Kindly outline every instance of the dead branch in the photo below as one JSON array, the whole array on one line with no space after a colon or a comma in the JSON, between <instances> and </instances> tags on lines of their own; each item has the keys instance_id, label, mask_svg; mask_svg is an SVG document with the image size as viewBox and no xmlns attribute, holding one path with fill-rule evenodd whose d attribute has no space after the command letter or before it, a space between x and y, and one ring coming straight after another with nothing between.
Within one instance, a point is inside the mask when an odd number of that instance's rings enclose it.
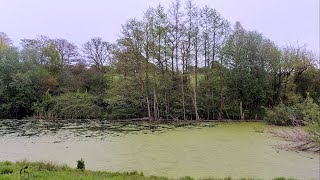
<instances>
[{"instance_id":1,"label":"dead branch","mask_svg":"<svg viewBox=\"0 0 320 180\"><path fill-rule=\"evenodd\" d=\"M320 150L320 145L313 142L308 133L306 132L302 129L298 127L295 127L295 128L287 130L273 129L269 129L271 130L267 131L273 135L273 137L277 137L291 143L285 143L275 146L278 148L287 150L292 151L308 151L319 152Z\"/></svg>"}]
</instances>

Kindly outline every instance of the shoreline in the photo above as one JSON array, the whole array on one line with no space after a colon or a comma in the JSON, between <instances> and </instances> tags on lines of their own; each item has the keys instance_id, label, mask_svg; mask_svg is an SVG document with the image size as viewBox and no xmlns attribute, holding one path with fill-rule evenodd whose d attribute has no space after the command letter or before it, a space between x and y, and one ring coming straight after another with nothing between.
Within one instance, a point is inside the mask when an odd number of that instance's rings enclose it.
<instances>
[{"instance_id":1,"label":"shoreline","mask_svg":"<svg viewBox=\"0 0 320 180\"><path fill-rule=\"evenodd\" d=\"M60 165L50 162L42 161L34 162L22 161L14 162L8 161L0 162L0 179L24 179L22 178L31 179L45 179L49 180L60 179L84 179L82 180L91 179L121 179L132 180L130 179L139 180L174 180L174 178L170 178L163 176L146 176L141 172L134 171L130 172L113 172L101 171L83 170L72 168L66 165ZM249 177L237 178L227 177L223 178L215 177L209 177L205 180L231 180L235 179L248 180L262 179L260 178L253 178ZM277 177L272 180L298 180L295 178L291 178ZM194 180L195 178L188 176L177 178L177 179L182 180Z\"/></svg>"}]
</instances>

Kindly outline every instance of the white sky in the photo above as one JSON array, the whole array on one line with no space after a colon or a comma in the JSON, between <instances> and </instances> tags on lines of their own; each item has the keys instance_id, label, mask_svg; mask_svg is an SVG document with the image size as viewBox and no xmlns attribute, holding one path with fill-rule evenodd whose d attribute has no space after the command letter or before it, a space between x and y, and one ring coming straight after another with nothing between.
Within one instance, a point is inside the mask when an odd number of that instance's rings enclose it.
<instances>
[{"instance_id":1,"label":"white sky","mask_svg":"<svg viewBox=\"0 0 320 180\"><path fill-rule=\"evenodd\" d=\"M19 45L21 38L34 38L38 35L46 35L52 38L65 38L79 45L93 37L101 37L105 40L113 42L119 37L121 26L129 19L135 17L140 18L145 10L150 6L155 6L160 3L167 7L171 0L117 0L113 1L101 0L0 0L0 32L6 32L14 41L15 45ZM300 45L306 44L309 49L315 52L319 55L319 0L193 0L200 5L206 4L216 9L227 19L233 24L236 21L240 21L245 28L249 30L256 30L272 40L279 46L283 46L287 44ZM182 4L186 1L181 0Z\"/></svg>"}]
</instances>

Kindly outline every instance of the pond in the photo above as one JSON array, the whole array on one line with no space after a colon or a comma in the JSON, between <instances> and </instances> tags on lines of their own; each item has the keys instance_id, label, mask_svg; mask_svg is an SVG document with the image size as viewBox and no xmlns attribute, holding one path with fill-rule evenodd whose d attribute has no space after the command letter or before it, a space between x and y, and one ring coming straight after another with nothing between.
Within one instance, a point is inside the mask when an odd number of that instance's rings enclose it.
<instances>
[{"instance_id":1,"label":"pond","mask_svg":"<svg viewBox=\"0 0 320 180\"><path fill-rule=\"evenodd\" d=\"M177 178L184 176L191 176L196 178L215 177L252 177L268 179L281 176L305 179L319 179L319 154L304 152L297 153L278 149L274 147L284 141L271 136L267 131L268 128L275 128L261 123L205 123L195 126L188 126L178 127L171 125L150 125L143 123L136 125L121 123L116 123L89 121L76 122L66 121L55 123L33 120L0 120L0 161L6 160L15 161L22 160L37 161L42 160L68 164L72 167L76 167L76 161L83 157L87 169L114 171L142 171L146 175L156 175Z\"/></svg>"}]
</instances>

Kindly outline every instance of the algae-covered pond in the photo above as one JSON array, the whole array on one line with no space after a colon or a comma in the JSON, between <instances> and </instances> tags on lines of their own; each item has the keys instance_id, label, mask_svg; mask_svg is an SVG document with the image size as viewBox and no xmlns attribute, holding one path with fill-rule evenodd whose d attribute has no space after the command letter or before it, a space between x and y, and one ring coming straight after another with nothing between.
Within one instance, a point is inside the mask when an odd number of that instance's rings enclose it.
<instances>
[{"instance_id":1,"label":"algae-covered pond","mask_svg":"<svg viewBox=\"0 0 320 180\"><path fill-rule=\"evenodd\" d=\"M235 177L254 177L268 179L279 176L292 177L304 179L319 179L319 155L312 153L300 153L281 150L274 147L283 141L272 136L267 132L267 128L275 128L261 123L223 123L215 124L209 123L193 126L176 127L172 125L150 125L142 123L137 125L132 125L120 123L96 122L92 121L51 123L42 121L0 120L0 161L6 160L15 161L26 159L32 161L44 160L67 164L74 167L78 159L84 158L87 169L114 171L143 171L145 175L158 175L176 178L184 176L191 176L197 178L230 176Z\"/></svg>"}]
</instances>

